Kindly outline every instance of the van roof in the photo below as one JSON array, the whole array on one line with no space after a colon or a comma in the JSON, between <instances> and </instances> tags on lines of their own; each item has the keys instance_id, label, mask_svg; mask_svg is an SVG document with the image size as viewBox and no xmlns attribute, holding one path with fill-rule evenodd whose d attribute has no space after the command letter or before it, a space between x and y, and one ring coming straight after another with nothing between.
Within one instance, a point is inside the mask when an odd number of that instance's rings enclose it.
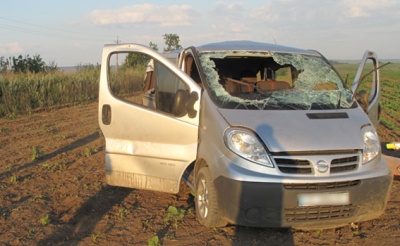
<instances>
[{"instance_id":1,"label":"van roof","mask_svg":"<svg viewBox=\"0 0 400 246\"><path fill-rule=\"evenodd\" d=\"M231 50L240 51L238 50L249 51L270 51L275 52L296 53L321 56L318 52L311 50L307 50L290 47L281 45L266 43L264 43L244 40L242 41L227 41L207 44L196 47L199 52L212 51Z\"/></svg>"}]
</instances>

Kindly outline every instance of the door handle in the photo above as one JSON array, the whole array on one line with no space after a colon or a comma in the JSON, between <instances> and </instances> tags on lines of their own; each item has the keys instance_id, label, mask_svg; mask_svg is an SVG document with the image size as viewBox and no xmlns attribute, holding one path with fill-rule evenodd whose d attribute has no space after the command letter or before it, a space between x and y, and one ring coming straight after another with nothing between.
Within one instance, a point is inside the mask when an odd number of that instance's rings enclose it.
<instances>
[{"instance_id":1,"label":"door handle","mask_svg":"<svg viewBox=\"0 0 400 246\"><path fill-rule=\"evenodd\" d=\"M111 121L111 106L107 104L105 104L104 106L103 104L102 111L102 123L105 125L110 125Z\"/></svg>"}]
</instances>

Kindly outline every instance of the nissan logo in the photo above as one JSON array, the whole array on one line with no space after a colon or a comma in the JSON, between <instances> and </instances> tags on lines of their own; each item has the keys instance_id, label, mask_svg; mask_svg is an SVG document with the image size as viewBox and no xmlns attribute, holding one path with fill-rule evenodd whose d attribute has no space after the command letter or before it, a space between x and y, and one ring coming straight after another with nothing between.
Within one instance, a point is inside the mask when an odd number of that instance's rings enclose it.
<instances>
[{"instance_id":1,"label":"nissan logo","mask_svg":"<svg viewBox=\"0 0 400 246\"><path fill-rule=\"evenodd\" d=\"M326 161L320 160L316 163L316 166L317 170L321 173L326 173L324 172L328 171L329 167L329 165Z\"/></svg>"}]
</instances>

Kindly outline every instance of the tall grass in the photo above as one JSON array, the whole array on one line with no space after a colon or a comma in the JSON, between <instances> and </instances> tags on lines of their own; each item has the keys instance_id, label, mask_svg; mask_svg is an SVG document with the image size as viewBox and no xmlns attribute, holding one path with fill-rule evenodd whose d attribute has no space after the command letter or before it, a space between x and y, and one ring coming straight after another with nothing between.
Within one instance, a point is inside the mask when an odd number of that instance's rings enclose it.
<instances>
[{"instance_id":1,"label":"tall grass","mask_svg":"<svg viewBox=\"0 0 400 246\"><path fill-rule=\"evenodd\" d=\"M42 107L46 107L63 104L73 103L77 103L96 100L98 97L98 85L100 69L99 67L85 69L72 73L68 73L58 72L50 74L40 73L36 74L32 73L24 74L23 73L17 74L10 73L0 74L0 117L10 115L30 112L35 109Z\"/></svg>"}]
</instances>

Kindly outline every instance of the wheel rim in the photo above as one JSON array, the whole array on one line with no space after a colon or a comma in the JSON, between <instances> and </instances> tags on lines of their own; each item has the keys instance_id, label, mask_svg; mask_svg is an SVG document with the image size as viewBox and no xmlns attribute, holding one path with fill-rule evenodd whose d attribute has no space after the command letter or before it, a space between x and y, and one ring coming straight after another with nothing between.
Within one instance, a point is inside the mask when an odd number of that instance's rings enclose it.
<instances>
[{"instance_id":1,"label":"wheel rim","mask_svg":"<svg viewBox=\"0 0 400 246\"><path fill-rule=\"evenodd\" d=\"M201 218L203 219L207 217L208 213L208 190L206 185L206 181L203 179L201 179L199 183L198 189L197 192L197 196L198 212Z\"/></svg>"}]
</instances>

